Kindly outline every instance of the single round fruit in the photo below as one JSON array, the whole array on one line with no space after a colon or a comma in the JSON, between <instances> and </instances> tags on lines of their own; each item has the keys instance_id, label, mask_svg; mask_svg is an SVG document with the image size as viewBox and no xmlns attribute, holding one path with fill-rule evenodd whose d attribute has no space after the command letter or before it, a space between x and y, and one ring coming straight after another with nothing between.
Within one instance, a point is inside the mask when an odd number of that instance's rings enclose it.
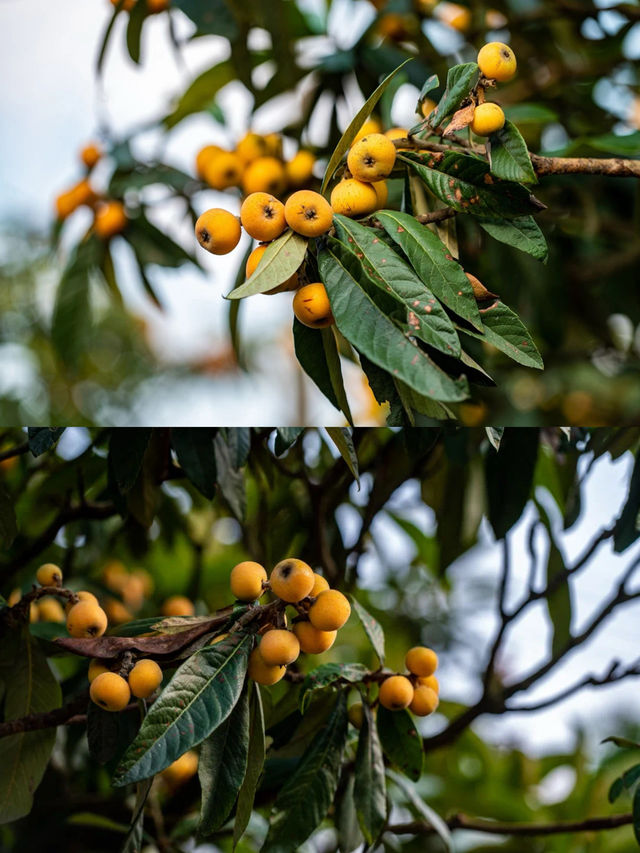
<instances>
[{"instance_id":1,"label":"single round fruit","mask_svg":"<svg viewBox=\"0 0 640 853\"><path fill-rule=\"evenodd\" d=\"M389 129L385 131L384 136L391 140L407 138L409 132L408 128L399 127L395 127Z\"/></svg>"},{"instance_id":2,"label":"single round fruit","mask_svg":"<svg viewBox=\"0 0 640 853\"><path fill-rule=\"evenodd\" d=\"M390 710L400 710L408 707L413 699L414 689L409 679L404 676L398 675L394 675L384 680L380 686L379 693L379 700L381 705Z\"/></svg>"},{"instance_id":3,"label":"single round fruit","mask_svg":"<svg viewBox=\"0 0 640 853\"><path fill-rule=\"evenodd\" d=\"M195 234L201 246L212 254L223 255L232 251L239 243L242 232L239 218L228 211L220 208L213 208L203 213L198 219L195 226Z\"/></svg>"},{"instance_id":4,"label":"single round fruit","mask_svg":"<svg viewBox=\"0 0 640 853\"><path fill-rule=\"evenodd\" d=\"M470 126L472 131L479 136L488 136L498 131L504 126L505 120L505 116L503 111L499 105L491 102L486 102L477 106L474 111L473 119Z\"/></svg>"},{"instance_id":5,"label":"single round fruit","mask_svg":"<svg viewBox=\"0 0 640 853\"><path fill-rule=\"evenodd\" d=\"M354 178L366 182L372 182L384 179L391 173L396 159L396 148L391 138L383 134L373 134L364 137L352 146L348 154L347 165Z\"/></svg>"},{"instance_id":6,"label":"single round fruit","mask_svg":"<svg viewBox=\"0 0 640 853\"><path fill-rule=\"evenodd\" d=\"M88 178L84 178L71 188L70 192L72 193L76 206L80 206L84 205L93 206L97 200L97 196Z\"/></svg>"},{"instance_id":7,"label":"single round fruit","mask_svg":"<svg viewBox=\"0 0 640 853\"><path fill-rule=\"evenodd\" d=\"M293 301L293 310L296 317L302 324L311 328L322 328L333 324L334 320L327 292L323 283L317 282L302 286L295 294Z\"/></svg>"},{"instance_id":8,"label":"single round fruit","mask_svg":"<svg viewBox=\"0 0 640 853\"><path fill-rule=\"evenodd\" d=\"M284 205L274 196L264 192L254 192L245 199L241 207L240 216L242 225L251 237L261 242L269 242L280 236L287 227L284 210Z\"/></svg>"},{"instance_id":9,"label":"single round fruit","mask_svg":"<svg viewBox=\"0 0 640 853\"><path fill-rule=\"evenodd\" d=\"M242 180L244 165L240 157L235 152L221 151L214 155L208 158L204 165L204 180L215 190L222 191L234 186L239 186Z\"/></svg>"},{"instance_id":10,"label":"single round fruit","mask_svg":"<svg viewBox=\"0 0 640 853\"><path fill-rule=\"evenodd\" d=\"M107 711L114 712L123 710L129 703L131 696L131 692L127 681L115 672L105 672L98 675L92 682L90 688L90 696L93 702L102 708Z\"/></svg>"},{"instance_id":11,"label":"single round fruit","mask_svg":"<svg viewBox=\"0 0 640 853\"><path fill-rule=\"evenodd\" d=\"M184 783L194 776L198 769L198 754L194 751L190 750L182 755L175 761L162 771L161 775L170 786L176 787Z\"/></svg>"},{"instance_id":12,"label":"single round fruit","mask_svg":"<svg viewBox=\"0 0 640 853\"><path fill-rule=\"evenodd\" d=\"M166 599L162 607L162 614L167 617L182 616L193 616L195 613L195 608L193 603L188 597L180 595L175 595Z\"/></svg>"},{"instance_id":13,"label":"single round fruit","mask_svg":"<svg viewBox=\"0 0 640 853\"><path fill-rule=\"evenodd\" d=\"M320 630L331 631L340 629L347 621L351 612L351 607L347 598L337 590L328 589L320 593L315 601L309 609L309 619L312 625Z\"/></svg>"},{"instance_id":14,"label":"single round fruit","mask_svg":"<svg viewBox=\"0 0 640 853\"><path fill-rule=\"evenodd\" d=\"M374 182L372 185L376 193L377 198L376 207L376 211L384 208L388 199L388 187L387 182L383 180L383 181Z\"/></svg>"},{"instance_id":15,"label":"single round fruit","mask_svg":"<svg viewBox=\"0 0 640 853\"><path fill-rule=\"evenodd\" d=\"M321 194L308 190L299 190L291 195L285 203L285 216L287 223L295 232L307 237L317 237L326 232L332 227L333 211L328 201Z\"/></svg>"},{"instance_id":16,"label":"single round fruit","mask_svg":"<svg viewBox=\"0 0 640 853\"><path fill-rule=\"evenodd\" d=\"M356 144L359 140L368 135L382 132L382 127L379 121L374 118L368 118L363 124L357 133L352 144L352 145Z\"/></svg>"},{"instance_id":17,"label":"single round fruit","mask_svg":"<svg viewBox=\"0 0 640 853\"><path fill-rule=\"evenodd\" d=\"M99 606L99 601L95 595L89 591L81 590L76 593L78 601L76 602L69 601L65 607L65 612L67 615L75 603L82 601L90 601Z\"/></svg>"},{"instance_id":18,"label":"single round fruit","mask_svg":"<svg viewBox=\"0 0 640 853\"><path fill-rule=\"evenodd\" d=\"M418 677L418 684L424 686L429 687L437 693L435 694L439 694L439 681L435 675L431 675L424 677Z\"/></svg>"},{"instance_id":19,"label":"single round fruit","mask_svg":"<svg viewBox=\"0 0 640 853\"><path fill-rule=\"evenodd\" d=\"M39 605L35 602L31 602L29 606L29 621L32 623L39 621Z\"/></svg>"},{"instance_id":20,"label":"single round fruit","mask_svg":"<svg viewBox=\"0 0 640 853\"><path fill-rule=\"evenodd\" d=\"M405 664L408 670L413 674L418 676L425 677L432 675L436 671L438 664L438 659L437 655L432 649L421 646L410 648L405 657Z\"/></svg>"},{"instance_id":21,"label":"single round fruit","mask_svg":"<svg viewBox=\"0 0 640 853\"><path fill-rule=\"evenodd\" d=\"M356 729L360 730L362 726L364 715L363 706L361 702L358 702L351 705L348 709L348 718L351 723Z\"/></svg>"},{"instance_id":22,"label":"single round fruit","mask_svg":"<svg viewBox=\"0 0 640 853\"><path fill-rule=\"evenodd\" d=\"M57 196L55 201L56 219L63 222L69 216L77 209L78 205L76 198L72 191L66 191Z\"/></svg>"},{"instance_id":23,"label":"single round fruit","mask_svg":"<svg viewBox=\"0 0 640 853\"><path fill-rule=\"evenodd\" d=\"M248 670L248 674L250 678L259 684L266 685L272 685L282 679L286 671L286 666L271 666L266 664L260 653L259 648L255 648L251 653L249 657Z\"/></svg>"},{"instance_id":24,"label":"single round fruit","mask_svg":"<svg viewBox=\"0 0 640 853\"><path fill-rule=\"evenodd\" d=\"M132 574L127 577L122 590L122 597L125 605L137 611L144 603L145 595L145 581L139 576Z\"/></svg>"},{"instance_id":25,"label":"single round fruit","mask_svg":"<svg viewBox=\"0 0 640 853\"><path fill-rule=\"evenodd\" d=\"M101 660L95 658L90 661L88 669L88 681L91 683L100 675L103 673L110 672L109 667L104 664Z\"/></svg>"},{"instance_id":26,"label":"single round fruit","mask_svg":"<svg viewBox=\"0 0 640 853\"><path fill-rule=\"evenodd\" d=\"M437 709L439 702L438 694L430 687L423 685L419 685L415 688L412 701L409 706L410 710L418 716L426 716L432 713Z\"/></svg>"},{"instance_id":27,"label":"single round fruit","mask_svg":"<svg viewBox=\"0 0 640 853\"><path fill-rule=\"evenodd\" d=\"M335 641L337 635L337 631L322 631L317 629L309 621L300 621L293 624L293 630L299 641L301 651L307 654L321 654L329 649Z\"/></svg>"},{"instance_id":28,"label":"single round fruit","mask_svg":"<svg viewBox=\"0 0 640 853\"><path fill-rule=\"evenodd\" d=\"M132 573L132 577L139 578L142 583L144 597L148 597L151 596L154 590L155 586L153 578L147 570L143 568L137 568Z\"/></svg>"},{"instance_id":29,"label":"single round fruit","mask_svg":"<svg viewBox=\"0 0 640 853\"><path fill-rule=\"evenodd\" d=\"M50 586L61 587L62 585L63 575L61 570L56 564L50 563L45 563L39 567L36 573L36 581L42 586Z\"/></svg>"},{"instance_id":30,"label":"single round fruit","mask_svg":"<svg viewBox=\"0 0 640 853\"><path fill-rule=\"evenodd\" d=\"M8 607L13 607L20 601L22 597L22 593L19 588L15 588L15 589L11 591L7 600Z\"/></svg>"},{"instance_id":31,"label":"single round fruit","mask_svg":"<svg viewBox=\"0 0 640 853\"><path fill-rule=\"evenodd\" d=\"M38 603L40 621L51 622L65 622L65 613L63 607L57 599L52 597L47 597L42 599Z\"/></svg>"},{"instance_id":32,"label":"single round fruit","mask_svg":"<svg viewBox=\"0 0 640 853\"><path fill-rule=\"evenodd\" d=\"M204 180L207 165L217 154L221 153L223 149L216 145L211 144L203 147L196 155L195 164L195 169L197 176Z\"/></svg>"},{"instance_id":33,"label":"single round fruit","mask_svg":"<svg viewBox=\"0 0 640 853\"><path fill-rule=\"evenodd\" d=\"M247 260L245 268L245 275L247 279L255 272L267 248L267 244L261 244L252 251Z\"/></svg>"},{"instance_id":34,"label":"single round fruit","mask_svg":"<svg viewBox=\"0 0 640 853\"><path fill-rule=\"evenodd\" d=\"M118 560L111 560L102 568L102 579L105 585L114 592L121 592L128 577L128 573L126 568L122 562Z\"/></svg>"},{"instance_id":35,"label":"single round fruit","mask_svg":"<svg viewBox=\"0 0 640 853\"><path fill-rule=\"evenodd\" d=\"M275 195L282 193L286 185L286 177L283 163L277 158L268 156L259 158L250 163L243 175L242 184L246 196L257 192L263 192Z\"/></svg>"},{"instance_id":36,"label":"single round fruit","mask_svg":"<svg viewBox=\"0 0 640 853\"><path fill-rule=\"evenodd\" d=\"M279 629L270 629L262 637L259 648L261 656L266 664L272 666L286 666L292 663L299 657L300 651L300 645L296 635L287 630Z\"/></svg>"},{"instance_id":37,"label":"single round fruit","mask_svg":"<svg viewBox=\"0 0 640 853\"><path fill-rule=\"evenodd\" d=\"M311 568L303 561L293 558L289 558L278 563L271 572L270 579L271 590L275 596L289 603L297 603L310 594L314 584L314 574Z\"/></svg>"},{"instance_id":38,"label":"single round fruit","mask_svg":"<svg viewBox=\"0 0 640 853\"><path fill-rule=\"evenodd\" d=\"M304 150L299 150L289 162L285 163L285 172L289 185L293 187L300 187L310 182L313 178L313 170L315 163L315 157L310 151Z\"/></svg>"},{"instance_id":39,"label":"single round fruit","mask_svg":"<svg viewBox=\"0 0 640 853\"><path fill-rule=\"evenodd\" d=\"M451 2L441 2L434 8L434 15L453 29L463 33L470 29L472 18L471 10L464 6Z\"/></svg>"},{"instance_id":40,"label":"single round fruit","mask_svg":"<svg viewBox=\"0 0 640 853\"><path fill-rule=\"evenodd\" d=\"M89 143L83 147L80 152L80 158L83 164L89 169L93 168L101 158L102 154L100 146L96 143Z\"/></svg>"},{"instance_id":41,"label":"single round fruit","mask_svg":"<svg viewBox=\"0 0 640 853\"><path fill-rule=\"evenodd\" d=\"M331 206L334 212L351 218L370 214L376 209L377 201L377 195L372 185L353 178L342 180L335 185L331 193Z\"/></svg>"},{"instance_id":42,"label":"single round fruit","mask_svg":"<svg viewBox=\"0 0 640 853\"><path fill-rule=\"evenodd\" d=\"M108 239L122 232L126 226L128 221L124 206L120 201L109 201L103 203L97 208L94 219L94 228L96 233L103 239Z\"/></svg>"},{"instance_id":43,"label":"single round fruit","mask_svg":"<svg viewBox=\"0 0 640 853\"><path fill-rule=\"evenodd\" d=\"M122 602L115 598L108 598L103 605L110 624L119 625L127 623L133 620L133 614Z\"/></svg>"},{"instance_id":44,"label":"single round fruit","mask_svg":"<svg viewBox=\"0 0 640 853\"><path fill-rule=\"evenodd\" d=\"M154 660L148 659L140 659L131 670L128 677L129 685L132 694L138 698L147 698L158 688L162 681L163 675L161 668Z\"/></svg>"},{"instance_id":45,"label":"single round fruit","mask_svg":"<svg viewBox=\"0 0 640 853\"><path fill-rule=\"evenodd\" d=\"M514 77L517 67L517 63L515 55L512 49L506 44L499 42L491 42L483 46L480 50L477 57L477 62L481 72L487 78L495 80L499 82L505 82L510 80Z\"/></svg>"},{"instance_id":46,"label":"single round fruit","mask_svg":"<svg viewBox=\"0 0 640 853\"><path fill-rule=\"evenodd\" d=\"M235 598L241 601L253 601L259 598L263 593L263 582L267 582L267 573L263 566L255 562L249 561L245 561L238 564L231 570L230 579L230 585L231 591Z\"/></svg>"},{"instance_id":47,"label":"single round fruit","mask_svg":"<svg viewBox=\"0 0 640 853\"><path fill-rule=\"evenodd\" d=\"M421 107L421 112L424 118L427 118L433 111L436 108L437 104L433 99L429 98L425 98L422 102Z\"/></svg>"},{"instance_id":48,"label":"single round fruit","mask_svg":"<svg viewBox=\"0 0 640 853\"><path fill-rule=\"evenodd\" d=\"M281 134L273 132L265 135L264 140L266 148L266 153L270 156L272 156L282 160L282 138Z\"/></svg>"},{"instance_id":49,"label":"single round fruit","mask_svg":"<svg viewBox=\"0 0 640 853\"><path fill-rule=\"evenodd\" d=\"M267 155L267 145L263 136L253 132L248 132L238 143L236 147L236 154L241 158L244 163L248 164Z\"/></svg>"},{"instance_id":50,"label":"single round fruit","mask_svg":"<svg viewBox=\"0 0 640 853\"><path fill-rule=\"evenodd\" d=\"M108 623L107 615L101 607L94 602L88 600L80 601L71 608L67 616L67 629L70 635L75 638L94 638L102 636L106 630Z\"/></svg>"},{"instance_id":51,"label":"single round fruit","mask_svg":"<svg viewBox=\"0 0 640 853\"><path fill-rule=\"evenodd\" d=\"M316 597L323 591L328 590L330 586L327 580L323 576L318 573L314 572L314 585L310 593L310 597Z\"/></svg>"}]
</instances>

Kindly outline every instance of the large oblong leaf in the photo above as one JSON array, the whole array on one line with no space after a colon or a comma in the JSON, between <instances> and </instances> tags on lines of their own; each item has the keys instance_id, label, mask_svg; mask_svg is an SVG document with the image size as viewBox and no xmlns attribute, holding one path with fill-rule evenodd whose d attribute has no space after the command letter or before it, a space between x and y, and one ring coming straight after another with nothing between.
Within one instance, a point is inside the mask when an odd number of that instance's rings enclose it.
<instances>
[{"instance_id":1,"label":"large oblong leaf","mask_svg":"<svg viewBox=\"0 0 640 853\"><path fill-rule=\"evenodd\" d=\"M337 663L333 662L320 665L306 675L301 688L299 702L301 713L305 712L312 697L313 691L324 688L333 683L340 680L352 683L358 683L365 677L368 672L367 668L361 664L355 663Z\"/></svg>"},{"instance_id":2,"label":"large oblong leaf","mask_svg":"<svg viewBox=\"0 0 640 853\"><path fill-rule=\"evenodd\" d=\"M311 742L292 775L280 791L275 804L276 809L262 853L294 853L323 820L335 796L339 780L343 753L347 742L348 724L346 691L342 690L338 695L334 708L326 723Z\"/></svg>"},{"instance_id":3,"label":"large oblong leaf","mask_svg":"<svg viewBox=\"0 0 640 853\"><path fill-rule=\"evenodd\" d=\"M499 241L525 252L537 259L546 262L548 255L548 247L544 235L533 217L529 215L500 220L483 219L479 220L479 224L486 232Z\"/></svg>"},{"instance_id":4,"label":"large oblong leaf","mask_svg":"<svg viewBox=\"0 0 640 853\"><path fill-rule=\"evenodd\" d=\"M467 328L461 329L467 334L491 344L517 362L526 366L540 369L544 367L542 358L530 334L518 316L507 306L498 300L486 308L480 310L484 333L481 335Z\"/></svg>"},{"instance_id":5,"label":"large oblong leaf","mask_svg":"<svg viewBox=\"0 0 640 853\"><path fill-rule=\"evenodd\" d=\"M288 229L284 234L269 244L255 271L246 282L233 290L227 295L227 299L237 299L268 291L286 281L298 270L304 259L307 249L308 239Z\"/></svg>"},{"instance_id":6,"label":"large oblong leaf","mask_svg":"<svg viewBox=\"0 0 640 853\"><path fill-rule=\"evenodd\" d=\"M260 691L256 682L249 686L251 691L250 708L249 739L246 771L244 779L239 792L233 834L233 846L234 850L249 822L253 808L255 793L263 769L265 756L265 742L264 715Z\"/></svg>"},{"instance_id":7,"label":"large oblong leaf","mask_svg":"<svg viewBox=\"0 0 640 853\"><path fill-rule=\"evenodd\" d=\"M121 786L143 779L160 772L185 752L205 739L226 719L238 701L246 674L248 655L253 639L248 633L236 632L220 643L200 649L182 664L154 704L145 719L136 738L125 754L114 776L113 785Z\"/></svg>"},{"instance_id":8,"label":"large oblong leaf","mask_svg":"<svg viewBox=\"0 0 640 853\"><path fill-rule=\"evenodd\" d=\"M437 127L447 116L456 111L463 100L469 93L473 86L478 72L478 65L474 62L454 66L449 69L447 76L446 88L438 104L428 117L428 124L432 127Z\"/></svg>"},{"instance_id":9,"label":"large oblong leaf","mask_svg":"<svg viewBox=\"0 0 640 853\"><path fill-rule=\"evenodd\" d=\"M206 70L193 80L177 102L173 110L163 120L164 125L169 129L175 126L187 116L205 109L212 104L215 96L219 90L236 78L236 74L233 63L227 59Z\"/></svg>"},{"instance_id":10,"label":"large oblong leaf","mask_svg":"<svg viewBox=\"0 0 640 853\"><path fill-rule=\"evenodd\" d=\"M406 775L415 782L421 777L424 753L422 747L422 741L417 731L413 718L407 710L395 711L390 711L380 705L377 715L377 727L383 750L391 762Z\"/></svg>"},{"instance_id":11,"label":"large oblong leaf","mask_svg":"<svg viewBox=\"0 0 640 853\"><path fill-rule=\"evenodd\" d=\"M447 248L437 236L427 227L419 223L409 214L393 211L379 211L376 215L386 232L401 248L406 254L418 275L444 304L479 330L482 326L473 290L461 266L451 256Z\"/></svg>"},{"instance_id":12,"label":"large oblong leaf","mask_svg":"<svg viewBox=\"0 0 640 853\"><path fill-rule=\"evenodd\" d=\"M460 355L460 342L452 322L423 279L369 228L341 215L334 215L334 222L338 236L343 243L351 243L365 265L365 270L373 281L386 290L397 295L407 309L407 321L412 328L414 334L426 343L447 354L456 357Z\"/></svg>"},{"instance_id":13,"label":"large oblong leaf","mask_svg":"<svg viewBox=\"0 0 640 853\"><path fill-rule=\"evenodd\" d=\"M385 642L384 631L379 623L360 603L353 595L349 595L349 599L357 616L360 621L367 636L375 652L379 659L381 666L385 663Z\"/></svg>"},{"instance_id":14,"label":"large oblong leaf","mask_svg":"<svg viewBox=\"0 0 640 853\"><path fill-rule=\"evenodd\" d=\"M387 806L385 772L383 754L371 708L367 703L363 703L363 720L359 736L355 764L354 800L360 827L368 844L374 844L385 824L387 815Z\"/></svg>"},{"instance_id":15,"label":"large oblong leaf","mask_svg":"<svg viewBox=\"0 0 640 853\"><path fill-rule=\"evenodd\" d=\"M468 384L465 377L453 378L439 368L425 352L391 319L381 311L359 281L361 266L359 259L337 240L330 238L326 249L320 252L318 257L321 276L328 293L337 327L346 338L371 361L405 382L421 394L443 401L458 401L468 397Z\"/></svg>"},{"instance_id":16,"label":"large oblong leaf","mask_svg":"<svg viewBox=\"0 0 640 853\"><path fill-rule=\"evenodd\" d=\"M526 183L536 183L537 179L525 141L513 122L506 120L504 125L501 129L490 136L488 149L492 174L499 178L511 181Z\"/></svg>"}]
</instances>

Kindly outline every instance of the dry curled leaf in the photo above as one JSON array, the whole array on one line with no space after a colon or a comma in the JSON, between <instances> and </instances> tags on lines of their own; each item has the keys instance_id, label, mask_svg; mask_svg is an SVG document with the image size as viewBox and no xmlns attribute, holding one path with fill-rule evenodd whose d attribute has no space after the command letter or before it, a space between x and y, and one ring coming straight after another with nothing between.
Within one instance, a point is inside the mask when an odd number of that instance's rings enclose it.
<instances>
[{"instance_id":1,"label":"dry curled leaf","mask_svg":"<svg viewBox=\"0 0 640 853\"><path fill-rule=\"evenodd\" d=\"M493 293L486 288L478 278L471 274L465 273L466 276L472 287L475 299L479 301L490 299L495 299L499 298L497 294Z\"/></svg>"},{"instance_id":2,"label":"dry curled leaf","mask_svg":"<svg viewBox=\"0 0 640 853\"><path fill-rule=\"evenodd\" d=\"M450 135L455 132L464 129L472 122L476 105L473 102L455 112L443 135L444 136Z\"/></svg>"}]
</instances>

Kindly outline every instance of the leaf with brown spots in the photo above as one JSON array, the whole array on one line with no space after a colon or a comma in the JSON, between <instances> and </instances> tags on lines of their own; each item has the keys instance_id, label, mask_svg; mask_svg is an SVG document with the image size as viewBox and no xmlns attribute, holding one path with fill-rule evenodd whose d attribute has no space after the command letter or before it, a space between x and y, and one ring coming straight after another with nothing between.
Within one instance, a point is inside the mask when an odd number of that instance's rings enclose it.
<instances>
[{"instance_id":1,"label":"leaf with brown spots","mask_svg":"<svg viewBox=\"0 0 640 853\"><path fill-rule=\"evenodd\" d=\"M457 131L462 130L468 126L473 120L475 109L475 104L471 103L455 112L444 133L443 136L451 135Z\"/></svg>"},{"instance_id":2,"label":"leaf with brown spots","mask_svg":"<svg viewBox=\"0 0 640 853\"><path fill-rule=\"evenodd\" d=\"M480 336L476 331L465 328L461 330L467 334L491 344L517 362L526 366L543 369L544 365L540 354L530 334L518 316L502 302L498 300L488 307L480 310L483 322L484 334Z\"/></svg>"},{"instance_id":3,"label":"leaf with brown spots","mask_svg":"<svg viewBox=\"0 0 640 853\"><path fill-rule=\"evenodd\" d=\"M248 280L227 295L227 299L238 299L270 290L288 280L300 267L306 254L308 243L307 239L289 229L281 236L269 244L256 269Z\"/></svg>"}]
</instances>

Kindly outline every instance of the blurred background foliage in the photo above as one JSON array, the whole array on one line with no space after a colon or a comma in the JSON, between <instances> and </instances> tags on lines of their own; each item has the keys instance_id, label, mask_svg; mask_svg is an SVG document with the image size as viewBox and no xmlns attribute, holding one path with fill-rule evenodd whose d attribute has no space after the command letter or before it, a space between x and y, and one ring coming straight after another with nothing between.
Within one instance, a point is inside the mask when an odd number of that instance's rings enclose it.
<instances>
[{"instance_id":1,"label":"blurred background foliage","mask_svg":"<svg viewBox=\"0 0 640 853\"><path fill-rule=\"evenodd\" d=\"M4 422L142 423L141 398L164 423L200 419L197 394L221 394L238 420L230 388L254 389L267 400L284 376L289 392L279 422L302 423L319 416L339 424L338 414L319 406L316 390L297 373L292 353L290 295L253 297L254 305L235 316L216 287L207 299L207 310L229 316L206 353L167 359L167 342L158 334L157 283L172 278L175 288L193 265L194 245L190 226L194 213L214 204L233 208L239 201L237 190L217 194L194 177L194 158L202 142L201 121L209 122L210 142L232 148L250 127L283 134L286 157L300 144L317 153L316 178L352 115L383 77L409 56L414 58L383 96L378 117L384 127L412 126L419 87L431 73L444 80L450 64L474 59L479 45L492 38L510 42L518 58L518 75L496 95L534 152L567 156L637 156L640 149L640 98L637 59L640 54L640 12L634 3L515 0L453 4L426 0L276 0L272 3L172 0L168 10L151 16L143 0L129 13L115 4L96 71L101 86L109 87L108 58L123 47L144 72L146 26L151 18L168 21L164 49L171 60L209 43L216 62L193 78L157 118L116 134L102 115L98 135L108 158L100 163L100 192L125 200L133 218L129 232L112 240L113 261L102 259L88 284L66 288L66 301L51 334L53 301L60 272L81 232L64 234L55 254L48 252L46 235L32 234L20 221L3 233L1 345L8 363L0 387L0 415ZM638 234L640 189L635 179L577 175L544 177L535 193L549 207L537 218L551 247L547 266L486 236L474 223L460 223L460 261L517 312L532 331L547 366L542 374L511 364L495 350L482 356L498 387L478 390L473 404L461 404L456 414L467 426L489 422L598 424L634 421L640 409L640 303L635 282L640 249ZM375 405L359 371L347 366L346 378L356 418L363 424L384 422L385 412ZM227 293L244 264L240 248L230 264L200 258L208 275L219 270ZM132 291L147 292L149 310L127 316ZM243 127L227 94L232 90L251 105ZM182 139L182 161L166 155L175 133Z\"/></svg>"},{"instance_id":2,"label":"blurred background foliage","mask_svg":"<svg viewBox=\"0 0 640 853\"><path fill-rule=\"evenodd\" d=\"M260 559L268 569L285 555L298 554L343 589L351 589L385 629L388 666L401 668L406 648L421 641L434 646L441 658L442 701L438 714L418 724L426 738L439 732L479 695L486 639L477 630L495 615L499 560L487 525L509 537L526 516L540 526L543 504L554 518L554 537L585 519L584 495L596 466L639 454L640 432L634 428L614 430L523 430L487 433L484 429L355 430L353 434L311 430L73 430L4 431L1 452L21 449L1 462L0 512L3 553L0 563L0 595L29 590L38 565L48 559L62 566L67 587L93 590L111 610L111 622L157 615L168 595L189 595L201 615L229 604L229 569L242 558ZM629 765L637 751L598 745L593 738L613 734L639 739L633 708L622 703L610 718L600 710L586 725L573 723L565 748L550 749L534 714L518 717L526 730L520 738L500 727L469 728L445 747L428 752L416 792L442 816L461 813L505 821L554 822L629 811L626 793L612 806L607 803L607 788ZM84 725L60 727L52 761L37 792L31 816L0 828L0 850L60 850L111 850L122 841L133 803L124 790L110 788L111 763L101 766L88 756ZM613 831L510 840L458 832L459 850L565 853L627 853L637 849L630 826ZM164 851L191 850L199 803L198 782L194 778L175 788L159 783L149 805L148 826ZM613 506L616 551L633 545L639 533L627 520L639 511L638 462L633 477L608 474L602 489ZM66 632L62 624L38 621L30 623L62 684L65 703L85 688L86 661L55 652L48 641ZM357 620L353 617L323 661L359 661L374 669L378 662ZM283 768L269 761L253 818L239 851L256 851L264 834L273 786ZM284 682L264 692L268 730L289 715L295 688ZM435 836L385 835L382 849L441 852L442 844ZM140 570L147 572L146 595L135 600L117 592L113 573ZM393 825L420 818L402 792L392 785ZM303 850L320 853L337 850L335 834L326 822ZM515 577L526 576L535 549L514 545ZM600 641L601 656L584 664L590 669L621 655L621 648ZM614 568L609 562L596 568L599 607ZM231 850L230 834L224 827L203 850ZM545 634L536 634L535 652L544 654ZM123 715L119 738L131 739ZM309 657L299 662L305 671L318 663ZM199 448L197 466L187 448ZM574 608L586 606L577 593ZM118 617L113 601L126 611ZM472 559L455 565L463 553Z\"/></svg>"}]
</instances>

